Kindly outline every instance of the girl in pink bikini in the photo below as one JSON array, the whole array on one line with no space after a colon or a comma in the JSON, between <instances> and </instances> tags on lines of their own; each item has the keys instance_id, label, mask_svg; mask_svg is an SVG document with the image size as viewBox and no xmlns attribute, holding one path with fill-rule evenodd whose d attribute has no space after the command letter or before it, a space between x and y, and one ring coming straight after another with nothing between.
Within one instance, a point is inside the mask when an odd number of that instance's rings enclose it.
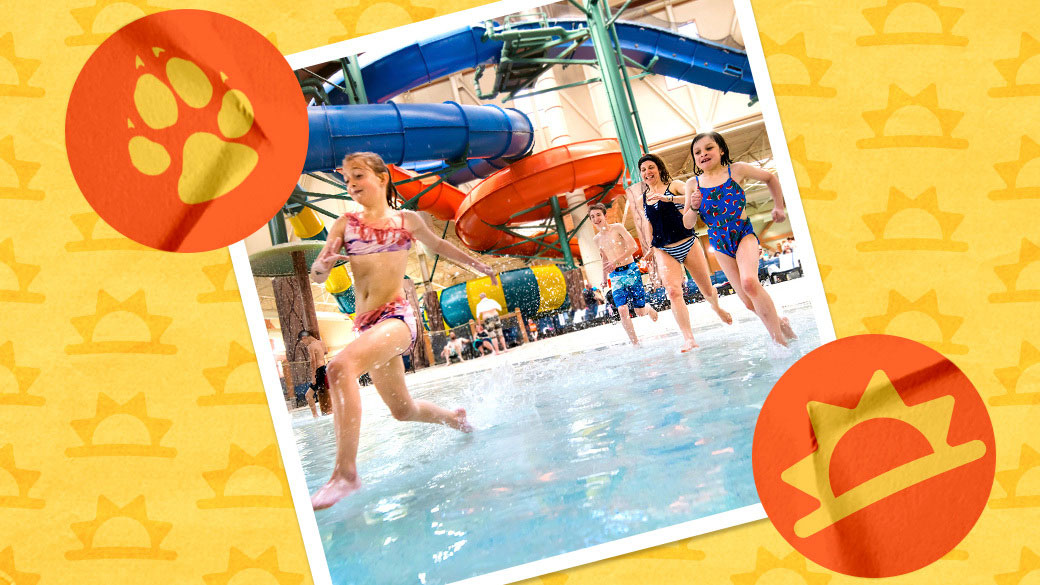
<instances>
[{"instance_id":1,"label":"girl in pink bikini","mask_svg":"<svg viewBox=\"0 0 1040 585\"><path fill-rule=\"evenodd\" d=\"M413 400L406 387L402 354L413 345L417 334L417 321L410 303L404 297L402 285L412 241L419 240L435 253L488 275L496 285L493 269L435 235L416 212L394 209L397 194L384 161L375 153L355 153L346 156L341 171L346 180L350 197L364 208L360 212L346 213L336 220L330 230L327 242L312 266L311 279L322 284L337 261L349 260L352 269L358 311L354 323L360 335L328 363L326 371L333 405L337 450L336 462L331 479L311 496L314 509L328 508L361 486L356 464L361 418L361 401L357 379L367 371L375 387L397 420L443 424L464 432L472 431L464 409L448 410L428 402Z\"/></svg>"}]
</instances>

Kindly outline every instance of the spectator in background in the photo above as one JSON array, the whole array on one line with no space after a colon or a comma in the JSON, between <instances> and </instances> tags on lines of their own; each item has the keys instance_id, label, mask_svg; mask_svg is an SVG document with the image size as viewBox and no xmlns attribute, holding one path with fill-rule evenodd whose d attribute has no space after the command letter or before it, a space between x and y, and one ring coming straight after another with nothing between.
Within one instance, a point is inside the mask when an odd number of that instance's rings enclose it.
<instances>
[{"instance_id":1,"label":"spectator in background","mask_svg":"<svg viewBox=\"0 0 1040 585\"><path fill-rule=\"evenodd\" d=\"M476 306L477 317L482 321L483 327L488 333L495 347L495 353L506 350L506 344L503 333L503 329L500 317L502 310L502 306L495 300L487 297L486 293L480 293L480 300Z\"/></svg>"}]
</instances>

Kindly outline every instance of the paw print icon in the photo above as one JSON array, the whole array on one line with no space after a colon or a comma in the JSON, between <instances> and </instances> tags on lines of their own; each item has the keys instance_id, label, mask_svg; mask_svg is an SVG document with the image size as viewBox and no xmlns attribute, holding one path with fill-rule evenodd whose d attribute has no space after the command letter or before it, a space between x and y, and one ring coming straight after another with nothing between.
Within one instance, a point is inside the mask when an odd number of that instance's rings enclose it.
<instances>
[{"instance_id":1,"label":"paw print icon","mask_svg":"<svg viewBox=\"0 0 1040 585\"><path fill-rule=\"evenodd\" d=\"M302 170L307 144L306 105L294 76L284 57L260 34L233 18L201 10L175 10L146 16L117 31L96 50L82 70L71 93L66 120L66 145L72 171L85 198L105 221L130 239L160 250L190 252L214 249L239 241L263 226L287 200Z\"/></svg>"}]
</instances>

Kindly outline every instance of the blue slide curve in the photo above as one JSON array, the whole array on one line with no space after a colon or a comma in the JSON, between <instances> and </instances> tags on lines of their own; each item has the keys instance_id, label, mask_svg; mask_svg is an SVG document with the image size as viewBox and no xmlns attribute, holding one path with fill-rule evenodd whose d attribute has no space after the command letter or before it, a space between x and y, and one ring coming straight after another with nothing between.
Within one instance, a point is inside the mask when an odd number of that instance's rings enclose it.
<instances>
[{"instance_id":1,"label":"blue slide curve","mask_svg":"<svg viewBox=\"0 0 1040 585\"><path fill-rule=\"evenodd\" d=\"M400 165L406 162L473 158L497 160L522 157L532 148L534 139L533 126L527 116L518 110L490 105L478 106L462 105L452 102L440 104L372 104L348 106L313 106L308 108L309 126L309 144L304 168L305 172L326 171L336 168L349 152L369 151L379 153L388 164Z\"/></svg>"}]
</instances>

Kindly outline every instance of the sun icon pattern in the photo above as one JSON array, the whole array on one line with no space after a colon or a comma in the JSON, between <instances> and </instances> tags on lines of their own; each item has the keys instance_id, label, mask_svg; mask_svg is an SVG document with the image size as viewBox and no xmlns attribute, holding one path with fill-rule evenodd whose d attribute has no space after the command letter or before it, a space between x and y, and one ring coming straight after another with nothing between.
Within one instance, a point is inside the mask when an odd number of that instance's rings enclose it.
<instances>
[{"instance_id":1,"label":"sun icon pattern","mask_svg":"<svg viewBox=\"0 0 1040 585\"><path fill-rule=\"evenodd\" d=\"M0 333L0 476L1 496L43 502L42 507L4 507L0 531L0 580L22 584L82 582L228 583L264 572L281 585L311 583L308 563L292 507L202 508L199 501L217 497L208 475L229 469L232 447L253 458L276 442L265 401L204 404L204 398L248 386L261 388L226 250L184 255L149 252L105 225L79 195L60 144L70 85L92 50L120 25L157 10L192 7L179 0L86 0L43 12L35 2L14 0L0 26L0 112L0 168L0 211L6 222L0 242L0 296L5 326ZM848 2L752 0L818 261L827 267L824 284L838 336L882 330L926 341L953 358L984 394L997 434L997 478L987 511L957 550L927 568L885 583L964 582L1018 585L1040 575L1040 502L1034 480L1040 446L1026 431L1035 427L1040 324L1034 319L1040 300L1000 297L1039 289L1034 272L1038 267L1023 239L1033 244L1040 185L1035 173L1040 127L1027 113L1040 106L1040 80L1035 69L1040 16L1030 3L1006 3L999 12L982 0L855 0ZM762 584L852 585L860 580L829 572L797 553L764 521L533 579L529 583L583 585L671 582ZM277 39L286 55L406 22L471 8L480 1L363 0L337 8L312 0L299 0L290 14L276 3L229 0L218 9ZM120 455L75 457L65 451L85 445L72 421L95 420L101 397L124 406L144 391L146 408L110 419L126 424L126 444L150 445L149 420L171 422L157 445L177 451L173 457ZM894 232L888 222L904 213L933 215L935 223L918 222L920 233ZM118 338L89 335L111 330L106 319L140 323ZM899 326L900 309L929 317L918 331ZM797 77L785 78L775 64L793 64L805 67ZM914 243L937 236L957 249ZM138 117L138 135L152 130Z\"/></svg>"}]
</instances>

